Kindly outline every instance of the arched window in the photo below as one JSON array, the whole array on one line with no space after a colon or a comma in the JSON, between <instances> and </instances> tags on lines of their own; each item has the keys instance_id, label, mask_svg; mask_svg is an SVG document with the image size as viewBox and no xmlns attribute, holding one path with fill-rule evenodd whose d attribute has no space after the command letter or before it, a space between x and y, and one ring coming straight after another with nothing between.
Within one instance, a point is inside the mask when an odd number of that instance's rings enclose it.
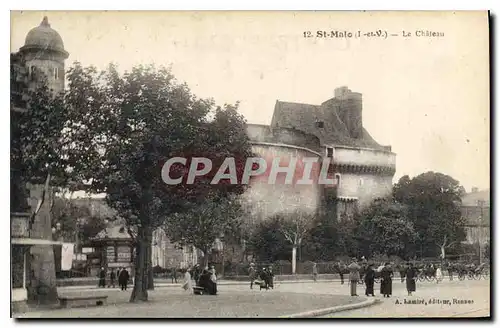
<instances>
[{"instance_id":1,"label":"arched window","mask_svg":"<svg viewBox=\"0 0 500 328\"><path fill-rule=\"evenodd\" d=\"M341 174L337 173L335 175L335 181L337 188L339 188L341 183Z\"/></svg>"},{"instance_id":2,"label":"arched window","mask_svg":"<svg viewBox=\"0 0 500 328\"><path fill-rule=\"evenodd\" d=\"M36 73L37 69L36 66L30 66L29 71L29 77L31 81L34 81L36 78Z\"/></svg>"}]
</instances>

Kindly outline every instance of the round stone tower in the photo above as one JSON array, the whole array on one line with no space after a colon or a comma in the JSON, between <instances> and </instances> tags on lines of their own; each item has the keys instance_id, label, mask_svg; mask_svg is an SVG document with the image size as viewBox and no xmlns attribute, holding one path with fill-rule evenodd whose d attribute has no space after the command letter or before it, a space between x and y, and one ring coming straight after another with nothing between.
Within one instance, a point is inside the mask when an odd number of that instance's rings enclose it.
<instances>
[{"instance_id":1,"label":"round stone tower","mask_svg":"<svg viewBox=\"0 0 500 328\"><path fill-rule=\"evenodd\" d=\"M29 88L35 88L44 76L47 80L48 86L55 93L61 92L64 88L65 59L70 55L64 48L63 40L57 31L51 28L47 17L44 17L40 25L30 30L26 37L24 46L20 48L20 52L24 59L28 68L29 84Z\"/></svg>"}]
</instances>

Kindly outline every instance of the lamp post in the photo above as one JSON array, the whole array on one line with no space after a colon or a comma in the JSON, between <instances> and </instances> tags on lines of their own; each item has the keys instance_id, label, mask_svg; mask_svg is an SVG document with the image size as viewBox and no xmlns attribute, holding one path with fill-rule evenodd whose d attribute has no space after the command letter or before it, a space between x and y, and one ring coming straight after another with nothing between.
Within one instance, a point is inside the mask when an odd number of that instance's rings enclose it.
<instances>
[{"instance_id":1,"label":"lamp post","mask_svg":"<svg viewBox=\"0 0 500 328\"><path fill-rule=\"evenodd\" d=\"M480 264L483 263L483 257L482 242L482 238L481 238L483 227L482 225L483 221L482 210L483 212L482 206L481 208L481 214L478 218L478 236L479 254L479 258Z\"/></svg>"}]
</instances>

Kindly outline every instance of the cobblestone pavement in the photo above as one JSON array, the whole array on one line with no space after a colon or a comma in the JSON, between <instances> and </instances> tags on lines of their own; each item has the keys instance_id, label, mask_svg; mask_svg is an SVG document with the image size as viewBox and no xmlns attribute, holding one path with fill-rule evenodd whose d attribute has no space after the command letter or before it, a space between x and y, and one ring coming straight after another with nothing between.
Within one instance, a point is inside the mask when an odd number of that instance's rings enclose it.
<instances>
[{"instance_id":1,"label":"cobblestone pavement","mask_svg":"<svg viewBox=\"0 0 500 328\"><path fill-rule=\"evenodd\" d=\"M275 317L367 300L364 296L356 297L349 297L349 285L335 281L314 283L308 282L276 284L275 289L267 291L250 290L248 285L219 285L219 296L202 296L188 295L178 287L162 287L150 292L150 301L146 304L129 304L130 291L123 292L117 289L86 289L58 288L60 296L95 295L108 295L109 306L103 308L71 309L27 313L23 317L150 317ZM417 292L408 298L404 283L394 279L393 286L393 296L387 300L377 293L376 297L383 303L360 309L336 313L324 317L332 318L443 317L475 317L490 316L490 280L443 281L439 284L428 282L417 283ZM454 304L453 299L474 302L471 304ZM358 284L358 295L364 295L364 286ZM450 301L451 304L430 303L431 298L443 302ZM409 301L423 301L429 304L404 304ZM380 285L376 284L376 292Z\"/></svg>"},{"instance_id":2,"label":"cobblestone pavement","mask_svg":"<svg viewBox=\"0 0 500 328\"><path fill-rule=\"evenodd\" d=\"M405 288L405 284L398 281L393 281L393 294L391 298L384 298L380 295L375 296L384 302L375 306L331 314L323 318L391 318L414 317L490 317L490 280L468 280L460 281L456 280L452 281L444 281L439 284L427 282L417 283L417 290L412 296L408 296Z\"/></svg>"}]
</instances>

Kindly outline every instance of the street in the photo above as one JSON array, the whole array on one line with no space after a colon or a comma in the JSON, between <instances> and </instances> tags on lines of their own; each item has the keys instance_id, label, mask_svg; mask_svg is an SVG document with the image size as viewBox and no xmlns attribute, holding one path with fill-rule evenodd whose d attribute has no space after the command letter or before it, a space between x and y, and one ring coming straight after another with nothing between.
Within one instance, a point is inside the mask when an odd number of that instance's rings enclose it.
<instances>
[{"instance_id":1,"label":"street","mask_svg":"<svg viewBox=\"0 0 500 328\"><path fill-rule=\"evenodd\" d=\"M276 317L367 300L365 296L349 297L349 288L347 284L341 285L339 281L325 282L276 283L276 289L267 291L255 289L250 290L248 284L230 285L219 284L219 296L201 296L189 295L177 286L159 287L149 293L150 302L141 304L129 304L130 291L121 291L117 289L76 288L59 288L59 296L108 295L108 307L99 307L33 312L26 313L21 317L50 317L54 318L83 317L226 317ZM387 300L377 294L382 303L369 307L327 315L326 318L351 318L424 317L474 317L489 316L490 310L489 280L444 281L439 284L427 282L417 283L417 290L412 297L406 296L405 284L396 279L393 283L393 296ZM363 296L364 286L358 285L358 294ZM452 304L457 302L469 304ZM444 304L448 299L450 304Z\"/></svg>"}]
</instances>

